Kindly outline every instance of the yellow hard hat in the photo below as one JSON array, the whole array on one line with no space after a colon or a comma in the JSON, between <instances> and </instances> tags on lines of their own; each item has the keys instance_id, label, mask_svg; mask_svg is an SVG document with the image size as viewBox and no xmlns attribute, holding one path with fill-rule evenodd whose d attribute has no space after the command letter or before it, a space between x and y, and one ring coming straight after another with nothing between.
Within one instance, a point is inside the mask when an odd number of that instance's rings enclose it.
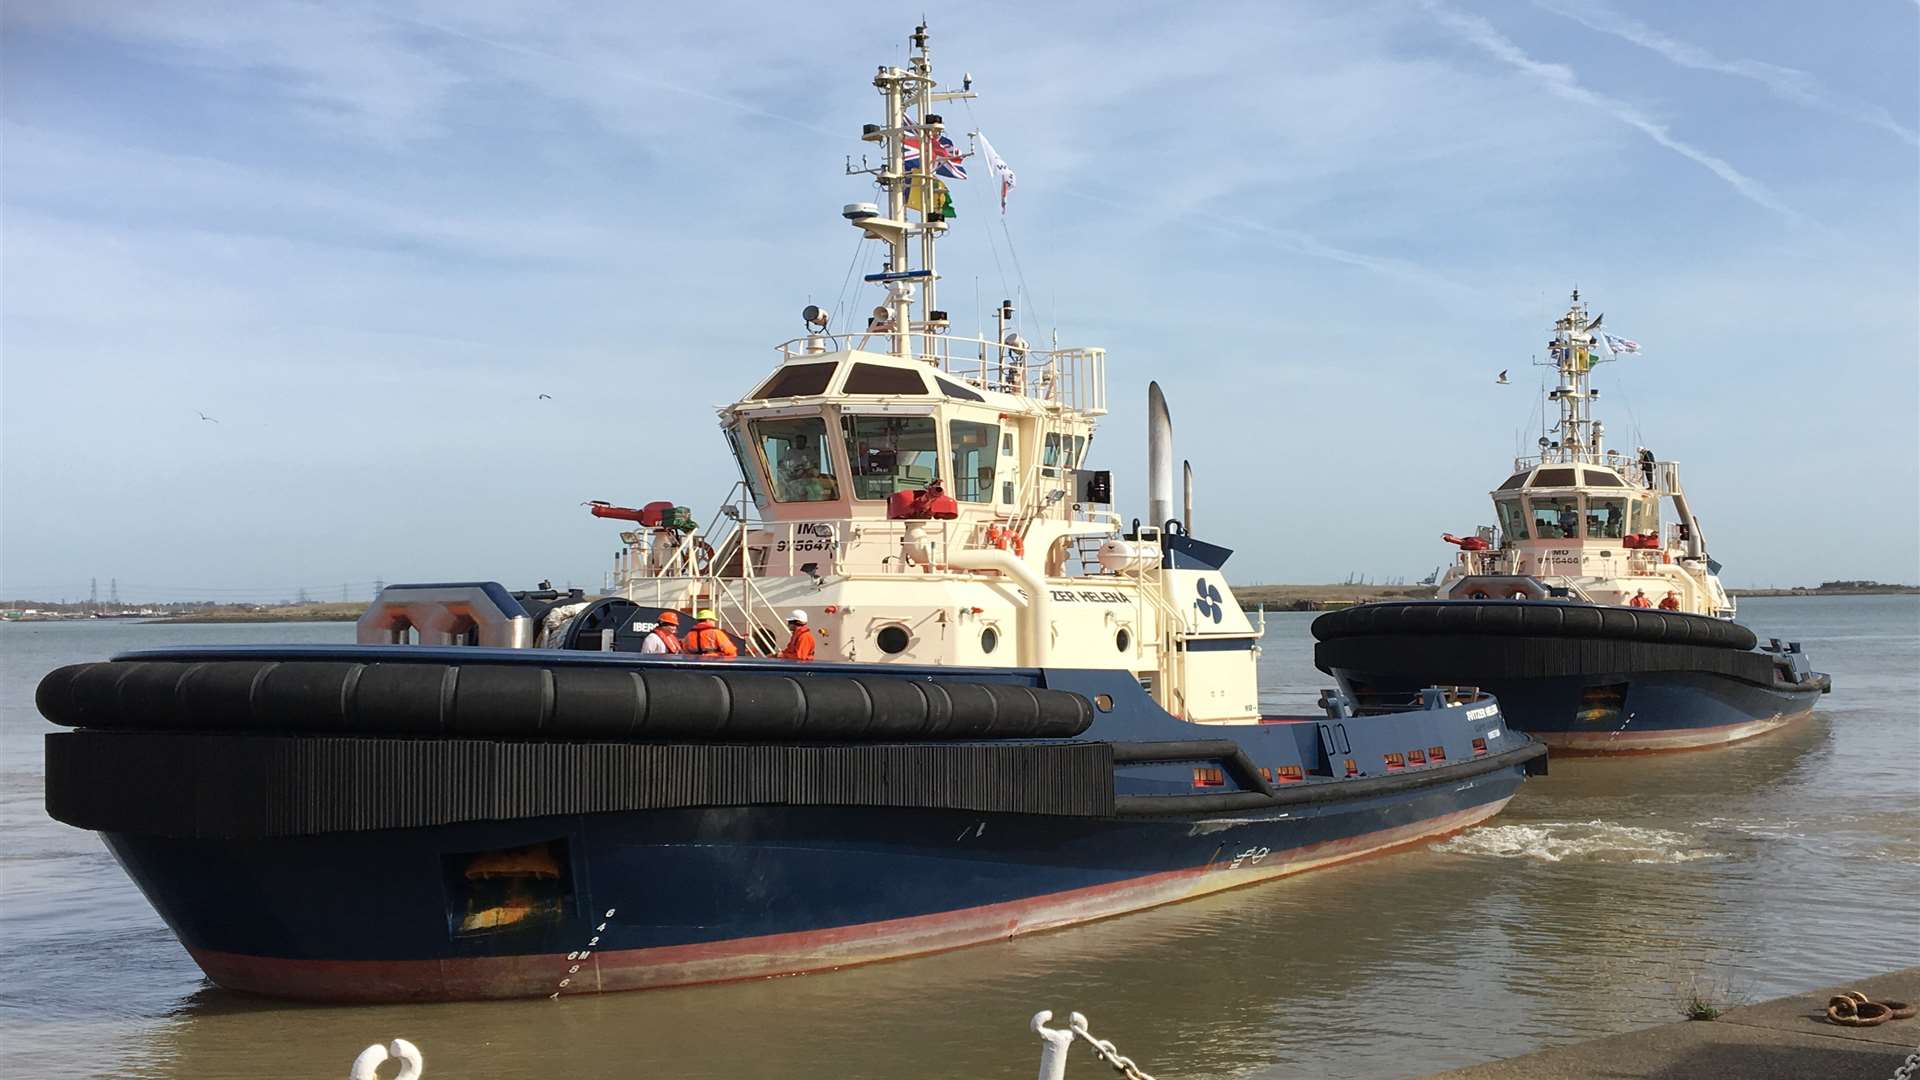
<instances>
[{"instance_id":1,"label":"yellow hard hat","mask_svg":"<svg viewBox=\"0 0 1920 1080\"><path fill-rule=\"evenodd\" d=\"M701 609L696 614L696 619L712 621L716 619L715 612L711 609Z\"/></svg>"}]
</instances>

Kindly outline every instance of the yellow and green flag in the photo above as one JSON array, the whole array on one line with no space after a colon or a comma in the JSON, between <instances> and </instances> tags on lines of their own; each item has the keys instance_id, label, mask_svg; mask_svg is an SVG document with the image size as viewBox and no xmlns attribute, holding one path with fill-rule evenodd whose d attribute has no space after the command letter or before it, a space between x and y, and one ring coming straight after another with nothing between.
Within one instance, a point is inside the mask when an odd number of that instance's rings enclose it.
<instances>
[{"instance_id":1,"label":"yellow and green flag","mask_svg":"<svg viewBox=\"0 0 1920 1080\"><path fill-rule=\"evenodd\" d=\"M948 187L939 179L915 175L908 178L907 202L909 206L925 215L936 214L948 219L958 217Z\"/></svg>"}]
</instances>

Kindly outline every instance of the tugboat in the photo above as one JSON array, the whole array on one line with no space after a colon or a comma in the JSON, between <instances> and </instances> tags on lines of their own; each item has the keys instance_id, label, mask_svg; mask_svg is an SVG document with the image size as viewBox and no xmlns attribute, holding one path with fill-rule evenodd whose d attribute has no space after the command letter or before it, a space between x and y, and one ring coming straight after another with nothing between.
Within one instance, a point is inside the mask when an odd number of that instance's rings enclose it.
<instances>
[{"instance_id":1,"label":"tugboat","mask_svg":"<svg viewBox=\"0 0 1920 1080\"><path fill-rule=\"evenodd\" d=\"M1644 447L1628 455L1606 447L1604 425L1592 416L1591 369L1638 344L1603 333L1576 291L1548 346L1558 384L1547 395L1561 410L1557 424L1539 439L1539 455L1516 459L1512 472L1491 494L1498 523L1466 537L1442 536L1460 549L1431 601L1371 603L1329 613L1315 620L1316 664L1358 702L1436 684L1470 685L1497 695L1511 722L1559 752L1624 753L1716 747L1762 734L1806 716L1831 686L1829 676L1813 671L1799 643L1773 639L1761 647L1754 632L1735 622L1735 603L1723 587L1674 461L1662 461ZM1674 520L1662 528L1662 500L1670 504Z\"/></svg>"},{"instance_id":2,"label":"tugboat","mask_svg":"<svg viewBox=\"0 0 1920 1080\"><path fill-rule=\"evenodd\" d=\"M743 478L705 528L673 501L591 505L595 517L629 523L607 593L509 592L494 581L391 586L367 609L352 647L185 647L144 651L51 672L37 691L42 714L71 730L47 735L47 805L53 818L98 831L210 979L227 988L308 1000L382 1001L551 996L791 974L965 946L1137 910L1380 852L1464 828L1495 814L1545 761L1545 747L1506 728L1493 698L1429 688L1359 707L1329 690L1321 717L1261 716L1255 680L1259 635L1221 576L1230 551L1190 535L1191 499L1173 514L1171 419L1154 385L1147 523L1120 520L1110 475L1083 462L1107 397L1102 349L1029 347L1003 303L994 339L956 339L936 302L935 243L953 222L911 189L937 179L935 156L907 150L948 145L936 104L972 94L937 86L922 25L904 64L877 71L887 114L863 136L881 147L880 203L853 203L842 216L885 248L884 303L860 332L834 335L817 307L771 371L719 417ZM698 617L723 660L647 648ZM818 647L813 660L781 660L782 630L806 623Z\"/></svg>"}]
</instances>

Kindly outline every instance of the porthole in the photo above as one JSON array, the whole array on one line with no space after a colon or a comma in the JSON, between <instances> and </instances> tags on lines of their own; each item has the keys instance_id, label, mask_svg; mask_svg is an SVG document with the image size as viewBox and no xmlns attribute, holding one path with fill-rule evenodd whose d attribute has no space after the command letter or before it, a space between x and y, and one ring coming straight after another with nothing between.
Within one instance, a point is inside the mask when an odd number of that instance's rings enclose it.
<instances>
[{"instance_id":1,"label":"porthole","mask_svg":"<svg viewBox=\"0 0 1920 1080\"><path fill-rule=\"evenodd\" d=\"M1130 630L1122 626L1116 633L1115 638L1116 649L1120 652L1125 653L1130 649L1132 642Z\"/></svg>"},{"instance_id":2,"label":"porthole","mask_svg":"<svg viewBox=\"0 0 1920 1080\"><path fill-rule=\"evenodd\" d=\"M980 632L980 646L983 653L990 654L994 652L999 640L999 633L995 627L987 627Z\"/></svg>"},{"instance_id":3,"label":"porthole","mask_svg":"<svg viewBox=\"0 0 1920 1080\"><path fill-rule=\"evenodd\" d=\"M875 636L875 642L882 651L889 655L896 655L905 651L909 646L911 639L909 632L905 627L897 625L888 625L880 629Z\"/></svg>"},{"instance_id":4,"label":"porthole","mask_svg":"<svg viewBox=\"0 0 1920 1080\"><path fill-rule=\"evenodd\" d=\"M1112 711L1113 705L1113 700L1110 694L1099 694L1093 699L1096 707L1100 712L1108 712Z\"/></svg>"}]
</instances>

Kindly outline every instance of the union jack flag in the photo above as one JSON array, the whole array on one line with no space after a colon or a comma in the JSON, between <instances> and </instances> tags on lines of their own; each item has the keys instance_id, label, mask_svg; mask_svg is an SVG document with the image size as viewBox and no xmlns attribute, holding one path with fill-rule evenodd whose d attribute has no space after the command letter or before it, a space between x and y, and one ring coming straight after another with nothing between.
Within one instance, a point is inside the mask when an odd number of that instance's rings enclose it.
<instances>
[{"instance_id":1,"label":"union jack flag","mask_svg":"<svg viewBox=\"0 0 1920 1080\"><path fill-rule=\"evenodd\" d=\"M966 179L966 172L962 163L965 156L959 153L953 139L943 134L937 139L931 152L933 171L936 176L960 180ZM903 135L902 142L905 169L912 174L920 171L920 156L921 138L918 133Z\"/></svg>"}]
</instances>

